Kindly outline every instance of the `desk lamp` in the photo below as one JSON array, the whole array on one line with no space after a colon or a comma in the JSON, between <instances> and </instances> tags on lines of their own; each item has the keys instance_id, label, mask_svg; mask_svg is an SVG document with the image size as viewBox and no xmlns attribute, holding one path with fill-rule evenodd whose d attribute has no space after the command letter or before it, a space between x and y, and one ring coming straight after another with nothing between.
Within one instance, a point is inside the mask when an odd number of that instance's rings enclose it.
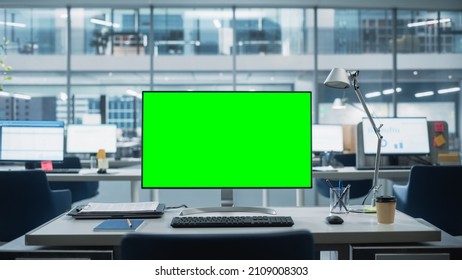
<instances>
[{"instance_id":1,"label":"desk lamp","mask_svg":"<svg viewBox=\"0 0 462 280\"><path fill-rule=\"evenodd\" d=\"M348 88L352 85L357 96L369 120L378 139L376 156L375 160L373 181L371 189L369 191L368 196L372 191L372 196L371 207L369 208L350 210L353 212L371 212L375 211L375 200L377 192L380 187L378 184L378 179L380 159L381 146L383 137L380 132L382 125L377 127L367 106L363 96L360 91L359 86L357 79L359 75L359 70L354 70L352 71L339 68L335 68L331 70L331 71L323 84L328 87L340 89L344 89Z\"/></svg>"}]
</instances>

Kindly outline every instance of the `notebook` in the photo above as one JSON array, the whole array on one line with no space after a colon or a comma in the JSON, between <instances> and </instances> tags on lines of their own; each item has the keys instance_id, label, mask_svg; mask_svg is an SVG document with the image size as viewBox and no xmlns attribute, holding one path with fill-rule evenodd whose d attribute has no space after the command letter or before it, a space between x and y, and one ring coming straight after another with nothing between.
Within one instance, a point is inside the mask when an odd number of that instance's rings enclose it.
<instances>
[{"instance_id":1,"label":"notebook","mask_svg":"<svg viewBox=\"0 0 462 280\"><path fill-rule=\"evenodd\" d=\"M140 219L108 219L97 225L94 229L94 231L135 231L143 224L144 220Z\"/></svg>"}]
</instances>

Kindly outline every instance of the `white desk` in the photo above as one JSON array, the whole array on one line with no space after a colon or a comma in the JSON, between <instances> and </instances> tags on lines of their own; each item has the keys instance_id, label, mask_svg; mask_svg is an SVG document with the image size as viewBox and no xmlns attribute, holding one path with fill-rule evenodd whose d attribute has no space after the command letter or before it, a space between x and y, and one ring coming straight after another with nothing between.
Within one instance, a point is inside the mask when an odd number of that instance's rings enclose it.
<instances>
[{"instance_id":1,"label":"white desk","mask_svg":"<svg viewBox=\"0 0 462 280\"><path fill-rule=\"evenodd\" d=\"M441 240L441 231L423 224L412 218L400 212L396 213L395 223L391 225L383 225L377 224L375 214L357 214L353 213L342 215L345 221L343 225L328 225L324 219L330 211L325 207L295 207L281 208L275 208L278 215L291 215L295 223L294 227L264 228L186 228L176 229L169 226L171 219L179 214L180 210L168 210L162 218L156 219L145 219L145 223L136 231L142 233L162 233L166 234L189 233L200 234L211 233L268 232L304 229L310 230L313 234L317 250L334 250L339 251L339 258L346 259L350 258L349 251L350 245L371 243L378 244L435 241ZM93 228L103 220L75 220L69 216L62 216L26 234L25 239L27 245L60 246L101 246L118 247L125 232L94 232ZM239 215L243 213L233 213ZM222 213L217 215L226 215Z\"/></svg>"},{"instance_id":2,"label":"white desk","mask_svg":"<svg viewBox=\"0 0 462 280\"><path fill-rule=\"evenodd\" d=\"M52 173L47 173L47 177L48 181L60 181L64 182L79 181L130 181L131 191L131 202L139 202L139 193L141 188L140 184L141 178L141 168L135 168L133 169L109 169L107 174L99 174L95 172L97 170L83 169L77 174L68 173L64 174Z\"/></svg>"},{"instance_id":3,"label":"white desk","mask_svg":"<svg viewBox=\"0 0 462 280\"><path fill-rule=\"evenodd\" d=\"M337 168L333 170L319 171L313 170L312 174L313 178L323 178L333 180L343 179L344 180L354 180L371 179L373 178L374 170L359 170L354 167L344 167L342 168ZM379 171L379 179L402 180L408 178L410 173L410 169L384 169Z\"/></svg>"},{"instance_id":4,"label":"white desk","mask_svg":"<svg viewBox=\"0 0 462 280\"><path fill-rule=\"evenodd\" d=\"M136 166L141 164L141 159L139 158L125 158L117 159L110 158L109 161L109 167L112 168L119 168ZM90 168L90 160L88 159L84 159L82 160L81 161L82 167L86 168Z\"/></svg>"}]
</instances>

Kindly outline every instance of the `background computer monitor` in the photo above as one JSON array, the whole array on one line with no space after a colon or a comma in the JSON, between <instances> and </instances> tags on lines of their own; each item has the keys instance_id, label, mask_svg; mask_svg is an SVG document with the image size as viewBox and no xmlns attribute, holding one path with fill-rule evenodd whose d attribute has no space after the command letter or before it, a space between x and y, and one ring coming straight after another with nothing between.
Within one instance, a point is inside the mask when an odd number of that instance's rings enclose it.
<instances>
[{"instance_id":1,"label":"background computer monitor","mask_svg":"<svg viewBox=\"0 0 462 280\"><path fill-rule=\"evenodd\" d=\"M314 124L312 127L312 149L314 153L331 152L344 152L343 137L343 127L340 125L325 125Z\"/></svg>"},{"instance_id":2,"label":"background computer monitor","mask_svg":"<svg viewBox=\"0 0 462 280\"><path fill-rule=\"evenodd\" d=\"M115 153L117 149L117 126L112 124L98 125L89 125L71 124L67 126L66 143L66 149L67 153L97 153L99 149L105 149L106 153Z\"/></svg>"},{"instance_id":3,"label":"background computer monitor","mask_svg":"<svg viewBox=\"0 0 462 280\"><path fill-rule=\"evenodd\" d=\"M62 161L64 154L64 122L60 121L6 121L0 121L0 161L22 161L26 162L43 161Z\"/></svg>"},{"instance_id":4,"label":"background computer monitor","mask_svg":"<svg viewBox=\"0 0 462 280\"><path fill-rule=\"evenodd\" d=\"M376 120L377 125L384 124L380 131L383 136L381 151L381 154L386 155L424 155L430 153L430 148L427 122L426 118L380 118ZM364 150L364 154L375 154L377 151L377 137L372 128L371 124L367 119L363 119L362 124Z\"/></svg>"},{"instance_id":5,"label":"background computer monitor","mask_svg":"<svg viewBox=\"0 0 462 280\"><path fill-rule=\"evenodd\" d=\"M142 129L142 188L311 188L311 92L143 92Z\"/></svg>"}]
</instances>

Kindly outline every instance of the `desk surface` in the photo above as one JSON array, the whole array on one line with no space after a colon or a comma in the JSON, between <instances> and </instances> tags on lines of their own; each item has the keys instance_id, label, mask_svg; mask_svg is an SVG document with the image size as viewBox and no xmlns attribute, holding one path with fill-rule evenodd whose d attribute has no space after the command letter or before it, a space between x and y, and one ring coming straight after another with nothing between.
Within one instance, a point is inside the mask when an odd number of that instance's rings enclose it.
<instances>
[{"instance_id":1,"label":"desk surface","mask_svg":"<svg viewBox=\"0 0 462 280\"><path fill-rule=\"evenodd\" d=\"M374 170L359 170L354 167L350 167L336 168L332 170L316 171L316 167L313 167L313 171L312 173L314 178L323 178L333 180L339 179L352 180L373 179ZM379 171L379 178L395 180L396 179L408 179L410 173L410 169L384 169Z\"/></svg>"},{"instance_id":2,"label":"desk surface","mask_svg":"<svg viewBox=\"0 0 462 280\"><path fill-rule=\"evenodd\" d=\"M295 225L289 228L185 228L176 229L170 226L171 219L179 214L180 210L168 210L161 219L145 219L144 224L136 231L140 233L160 233L171 234L192 233L196 234L217 233L264 232L284 231L288 230L307 229L313 233L315 243L319 245L325 244L332 245L339 244L343 245L371 243L388 243L438 241L441 237L441 231L423 224L403 213L397 212L394 224L390 225L377 224L375 214L361 214L353 213L341 215L345 221L343 225L330 225L324 221L329 212L327 207L288 207L286 208L274 208L278 215L289 215L294 219ZM103 220L76 220L69 216L63 215L36 229L25 235L26 245L65 246L118 246L126 232L96 232L92 229ZM223 212L215 215L225 215ZM233 213L238 216L243 213Z\"/></svg>"},{"instance_id":3,"label":"desk surface","mask_svg":"<svg viewBox=\"0 0 462 280\"><path fill-rule=\"evenodd\" d=\"M134 168L132 169L108 169L107 174L98 174L96 170L87 169L83 169L78 173L47 173L47 177L49 181L141 181L141 168Z\"/></svg>"}]
</instances>

